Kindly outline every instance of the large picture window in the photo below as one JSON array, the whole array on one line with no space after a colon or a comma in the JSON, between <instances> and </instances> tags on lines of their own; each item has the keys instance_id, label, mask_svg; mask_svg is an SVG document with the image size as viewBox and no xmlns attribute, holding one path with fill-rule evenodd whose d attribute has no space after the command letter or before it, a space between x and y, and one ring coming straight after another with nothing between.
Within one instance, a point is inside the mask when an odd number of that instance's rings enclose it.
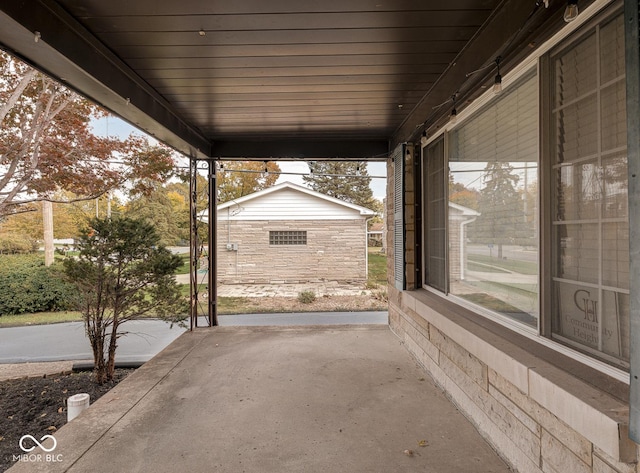
<instances>
[{"instance_id":1,"label":"large picture window","mask_svg":"<svg viewBox=\"0 0 640 473\"><path fill-rule=\"evenodd\" d=\"M476 111L423 148L424 285L452 296L451 300L510 325L515 321L528 332L544 336L620 367L629 366L629 243L624 23L622 14L604 13L601 19L583 28L541 57L539 67L532 67L497 95Z\"/></svg>"},{"instance_id":2,"label":"large picture window","mask_svg":"<svg viewBox=\"0 0 640 473\"><path fill-rule=\"evenodd\" d=\"M626 125L623 17L618 17L596 27L576 43L555 53L551 58L552 102L551 106L553 175L552 256L552 326L554 338L589 349L624 362L629 356L629 263L628 240Z\"/></svg>"},{"instance_id":3,"label":"large picture window","mask_svg":"<svg viewBox=\"0 0 640 473\"><path fill-rule=\"evenodd\" d=\"M518 320L532 326L536 326L539 313L538 274L538 149L538 83L536 74L533 70L500 97L450 134L449 174L448 233L450 292L482 307Z\"/></svg>"}]
</instances>

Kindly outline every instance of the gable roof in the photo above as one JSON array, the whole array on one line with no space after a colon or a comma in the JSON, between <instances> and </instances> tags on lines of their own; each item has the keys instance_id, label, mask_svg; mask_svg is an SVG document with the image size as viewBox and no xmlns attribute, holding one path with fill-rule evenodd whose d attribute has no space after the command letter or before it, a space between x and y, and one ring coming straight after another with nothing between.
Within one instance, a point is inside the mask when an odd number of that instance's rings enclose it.
<instances>
[{"instance_id":1,"label":"gable roof","mask_svg":"<svg viewBox=\"0 0 640 473\"><path fill-rule=\"evenodd\" d=\"M450 213L452 209L453 210L454 210L456 214L463 216L478 216L482 214L472 209L449 201L449 205Z\"/></svg>"},{"instance_id":2,"label":"gable roof","mask_svg":"<svg viewBox=\"0 0 640 473\"><path fill-rule=\"evenodd\" d=\"M240 206L269 196L278 193L286 191L299 193L305 196L310 197L335 206L336 205L348 210L356 212L361 216L369 217L375 215L374 211L365 207L350 203L344 201L327 195L293 183L286 180L285 182L268 188L221 204L217 206L218 211L226 209L235 206Z\"/></svg>"}]
</instances>

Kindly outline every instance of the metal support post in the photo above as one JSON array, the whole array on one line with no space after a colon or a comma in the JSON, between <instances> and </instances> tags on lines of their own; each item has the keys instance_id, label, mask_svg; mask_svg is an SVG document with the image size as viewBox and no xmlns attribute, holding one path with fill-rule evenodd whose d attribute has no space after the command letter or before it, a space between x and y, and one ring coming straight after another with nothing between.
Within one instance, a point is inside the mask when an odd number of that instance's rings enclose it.
<instances>
[{"instance_id":1,"label":"metal support post","mask_svg":"<svg viewBox=\"0 0 640 473\"><path fill-rule=\"evenodd\" d=\"M218 326L217 315L217 250L216 246L217 242L217 202L216 167L214 162L209 161L209 176L208 183L209 189L208 214L209 218L208 247L208 297L209 303L208 307L209 321L210 326Z\"/></svg>"},{"instance_id":2,"label":"metal support post","mask_svg":"<svg viewBox=\"0 0 640 473\"><path fill-rule=\"evenodd\" d=\"M640 2L636 0L625 0L626 89L628 164L629 241L630 248L630 300L629 304L630 322L630 386L629 405L630 409L629 428L629 436L636 444L640 442L640 288L640 103L640 49L639 18Z\"/></svg>"},{"instance_id":3,"label":"metal support post","mask_svg":"<svg viewBox=\"0 0 640 473\"><path fill-rule=\"evenodd\" d=\"M189 312L190 320L190 330L197 326L198 306L197 261L198 263L198 237L197 214L197 182L196 178L197 172L197 160L191 156L189 163L189 191L190 241L190 308Z\"/></svg>"}]
</instances>

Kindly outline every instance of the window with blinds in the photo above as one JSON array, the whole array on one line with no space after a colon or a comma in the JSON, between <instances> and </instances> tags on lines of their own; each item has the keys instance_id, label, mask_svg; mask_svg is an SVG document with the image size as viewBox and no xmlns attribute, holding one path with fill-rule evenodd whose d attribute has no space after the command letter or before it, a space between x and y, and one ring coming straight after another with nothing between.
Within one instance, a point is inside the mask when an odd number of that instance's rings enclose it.
<instances>
[{"instance_id":1,"label":"window with blinds","mask_svg":"<svg viewBox=\"0 0 640 473\"><path fill-rule=\"evenodd\" d=\"M424 202L425 238L425 271L424 278L425 284L446 293L447 282L446 259L446 226L447 194L445 190L446 176L445 172L444 137L440 138L428 145L423 151L424 164L423 169Z\"/></svg>"},{"instance_id":2,"label":"window with blinds","mask_svg":"<svg viewBox=\"0 0 640 473\"><path fill-rule=\"evenodd\" d=\"M449 148L449 195L447 225L449 292L484 308L535 327L539 316L538 251L538 128L539 116L537 72L532 70L511 86L499 97L451 133Z\"/></svg>"},{"instance_id":3,"label":"window with blinds","mask_svg":"<svg viewBox=\"0 0 640 473\"><path fill-rule=\"evenodd\" d=\"M551 217L553 270L552 277L552 329L554 338L593 352L624 365L629 358L629 230L627 206L626 101L625 90L624 28L623 15L597 26L568 47L553 53L550 58L552 97L550 116L551 120L553 210Z\"/></svg>"}]
</instances>

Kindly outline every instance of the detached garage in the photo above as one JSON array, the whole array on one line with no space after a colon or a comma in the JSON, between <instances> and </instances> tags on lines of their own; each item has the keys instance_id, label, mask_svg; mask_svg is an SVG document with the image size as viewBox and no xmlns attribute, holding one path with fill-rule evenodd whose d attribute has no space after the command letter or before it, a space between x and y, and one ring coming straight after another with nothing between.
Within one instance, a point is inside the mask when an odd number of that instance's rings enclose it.
<instances>
[{"instance_id":1,"label":"detached garage","mask_svg":"<svg viewBox=\"0 0 640 473\"><path fill-rule=\"evenodd\" d=\"M218 205L218 281L223 284L263 284L311 282L325 280L347 282L362 282L366 281L367 220L375 215L372 210L342 201L289 182L285 182L270 188Z\"/></svg>"}]
</instances>

